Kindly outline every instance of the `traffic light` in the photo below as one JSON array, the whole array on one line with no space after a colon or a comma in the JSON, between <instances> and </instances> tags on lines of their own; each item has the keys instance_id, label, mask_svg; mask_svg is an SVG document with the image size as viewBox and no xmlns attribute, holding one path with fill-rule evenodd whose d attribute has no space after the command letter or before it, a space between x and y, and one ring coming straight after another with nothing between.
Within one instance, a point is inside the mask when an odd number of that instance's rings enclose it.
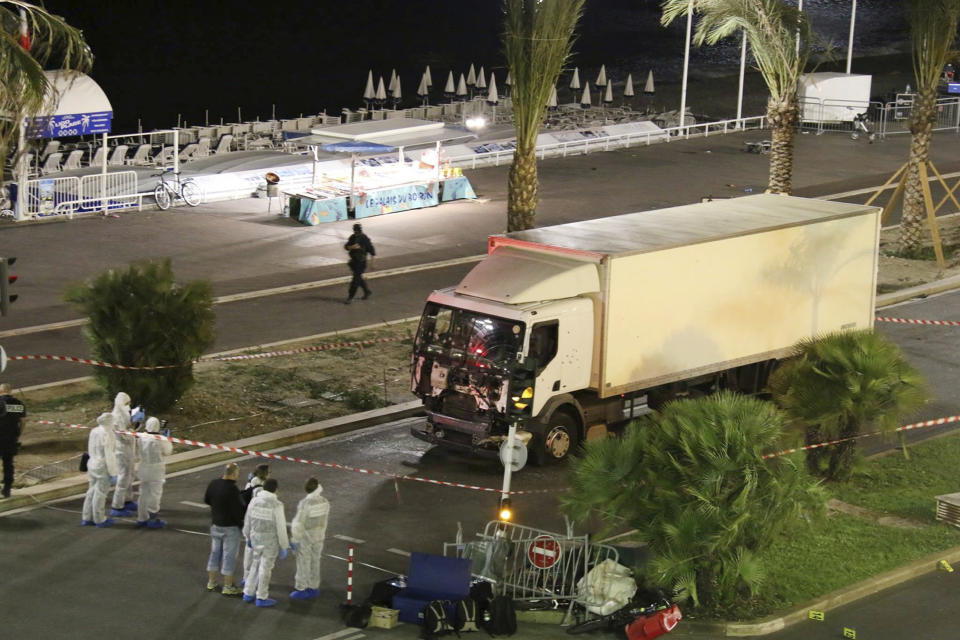
<instances>
[{"instance_id":1,"label":"traffic light","mask_svg":"<svg viewBox=\"0 0 960 640\"><path fill-rule=\"evenodd\" d=\"M18 298L17 294L11 294L9 291L10 286L17 281L18 275L9 275L9 269L16 261L16 257L7 257L5 258L0 258L0 315L4 316L8 315L9 305Z\"/></svg>"},{"instance_id":2,"label":"traffic light","mask_svg":"<svg viewBox=\"0 0 960 640\"><path fill-rule=\"evenodd\" d=\"M529 417L532 411L531 406L533 402L535 380L536 362L535 358L527 358L523 363L519 363L515 369L510 372L507 408L507 414L519 418Z\"/></svg>"}]
</instances>

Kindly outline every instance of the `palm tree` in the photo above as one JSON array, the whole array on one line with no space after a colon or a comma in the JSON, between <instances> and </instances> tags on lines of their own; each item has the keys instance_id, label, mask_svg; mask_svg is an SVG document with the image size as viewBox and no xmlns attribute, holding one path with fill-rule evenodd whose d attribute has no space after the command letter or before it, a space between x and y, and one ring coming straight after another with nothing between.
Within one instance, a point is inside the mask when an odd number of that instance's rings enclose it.
<instances>
[{"instance_id":1,"label":"palm tree","mask_svg":"<svg viewBox=\"0 0 960 640\"><path fill-rule=\"evenodd\" d=\"M910 26L912 46L912 59L917 91L912 107L910 121L911 139L899 240L899 253L906 256L915 256L921 248L921 232L925 211L925 200L920 170L929 160L932 129L937 116L936 103L938 84L944 66L950 58L952 46L956 39L958 24L960 20L960 0L910 0L905 5L905 12Z\"/></svg>"},{"instance_id":2,"label":"palm tree","mask_svg":"<svg viewBox=\"0 0 960 640\"><path fill-rule=\"evenodd\" d=\"M208 281L195 281L182 285L175 284L169 259L133 265L124 270L110 270L99 275L90 282L69 287L65 299L79 309L90 320L84 332L96 358L109 363L131 366L183 365L168 369L135 371L95 367L94 374L110 399L122 390L151 412L157 413L171 407L193 383L192 362L214 343L214 318L212 307L212 287Z\"/></svg>"},{"instance_id":3,"label":"palm tree","mask_svg":"<svg viewBox=\"0 0 960 640\"><path fill-rule=\"evenodd\" d=\"M797 346L794 358L784 363L771 377L769 386L775 400L791 418L804 426L807 444L854 437L868 427L887 431L899 425L902 418L922 406L927 398L925 384L920 374L906 361L897 345L871 330L831 334L802 342ZM832 481L844 481L851 476L856 448L856 440L849 440L836 445L807 451L807 465L810 473Z\"/></svg>"},{"instance_id":4,"label":"palm tree","mask_svg":"<svg viewBox=\"0 0 960 640\"><path fill-rule=\"evenodd\" d=\"M10 151L18 142L20 123L24 118L31 118L41 113L51 88L44 71L49 64L61 69L88 70L93 63L93 56L80 31L66 23L62 18L51 14L41 7L18 0L0 0L0 161L5 161ZM22 45L20 34L24 20L29 32L29 50ZM24 150L18 148L18 156Z\"/></svg>"},{"instance_id":5,"label":"palm tree","mask_svg":"<svg viewBox=\"0 0 960 640\"><path fill-rule=\"evenodd\" d=\"M551 92L570 53L574 30L581 14L584 0L504 0L505 21L504 48L512 83L513 116L516 130L516 147L508 178L508 232L533 228L538 200L538 183L536 157L536 141Z\"/></svg>"},{"instance_id":6,"label":"palm tree","mask_svg":"<svg viewBox=\"0 0 960 640\"><path fill-rule=\"evenodd\" d=\"M699 45L706 43L712 45L723 39L744 32L760 73L768 87L767 120L771 130L769 187L772 192L789 194L792 190L792 171L794 139L799 113L797 94L799 78L804 71L808 56L807 44L811 34L805 15L794 6L783 0L693 0L694 10L700 15L693 41ZM663 0L661 23L666 26L678 17L686 15L691 4L690 0Z\"/></svg>"},{"instance_id":7,"label":"palm tree","mask_svg":"<svg viewBox=\"0 0 960 640\"><path fill-rule=\"evenodd\" d=\"M805 512L820 512L824 497L819 487L789 456L763 460L763 454L776 447L782 435L785 418L772 403L726 391L711 396L667 403L660 415L630 424L621 439L605 439L588 442L582 456L573 460L571 488L561 500L565 511L580 522L597 517L607 529L628 528L637 530L637 537L648 545L653 558L646 575L659 585L688 597L706 611L714 611L734 601L743 591L755 591L763 582L763 569L758 556L781 531Z\"/></svg>"}]
</instances>

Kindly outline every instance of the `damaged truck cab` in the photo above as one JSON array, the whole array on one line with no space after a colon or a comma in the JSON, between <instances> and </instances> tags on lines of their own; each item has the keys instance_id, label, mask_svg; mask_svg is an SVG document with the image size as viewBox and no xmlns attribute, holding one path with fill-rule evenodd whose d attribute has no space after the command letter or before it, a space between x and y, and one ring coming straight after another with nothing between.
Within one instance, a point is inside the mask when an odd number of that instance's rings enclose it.
<instances>
[{"instance_id":1,"label":"damaged truck cab","mask_svg":"<svg viewBox=\"0 0 960 640\"><path fill-rule=\"evenodd\" d=\"M703 394L725 388L747 393L761 392L777 360L789 356L796 342L825 332L869 328L873 322L880 209L851 204L764 194L528 230L489 238L489 253L457 286L433 292L428 298L414 344L411 365L411 390L424 401L427 423L411 430L414 436L435 444L478 454L496 454L512 422L520 418L517 435L536 464L565 459L595 427L600 431L675 398Z\"/></svg>"}]
</instances>

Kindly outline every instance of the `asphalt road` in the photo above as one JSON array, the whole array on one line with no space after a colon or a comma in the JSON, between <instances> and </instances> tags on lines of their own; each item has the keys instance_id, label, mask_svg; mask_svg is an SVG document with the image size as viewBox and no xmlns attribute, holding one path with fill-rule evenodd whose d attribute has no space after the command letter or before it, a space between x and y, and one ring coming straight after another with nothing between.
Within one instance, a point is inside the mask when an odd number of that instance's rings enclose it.
<instances>
[{"instance_id":1,"label":"asphalt road","mask_svg":"<svg viewBox=\"0 0 960 640\"><path fill-rule=\"evenodd\" d=\"M350 232L351 221L308 227L277 215L268 215L264 200L243 200L161 212L152 210L113 217L0 228L0 255L17 255L19 280L14 286L20 296L8 317L0 319L0 343L9 354L43 353L84 357L90 355L77 326L14 338L10 333L39 325L79 319L62 299L66 285L139 260L169 256L179 279L210 279L217 295L228 295L343 277L347 272L342 244ZM765 132L749 133L688 140L542 162L538 226L696 202L701 196L734 197L762 190L768 171L768 157L742 152L744 140L762 138ZM374 298L362 305L343 306L346 284L216 306L218 323L215 351L265 343L417 315L429 290L458 282L468 265L373 280ZM378 249L375 270L390 270L486 253L486 237L504 230L506 218L506 166L467 171L481 199L366 219L362 222ZM908 137L891 135L885 142L869 145L838 135L802 135L797 138L794 179L797 195L824 196L882 184L907 156ZM17 387L87 375L88 367L58 363L14 362L4 378ZM953 134L937 134L932 157L944 174L960 169ZM845 199L862 202L868 195L856 193Z\"/></svg>"},{"instance_id":2,"label":"asphalt road","mask_svg":"<svg viewBox=\"0 0 960 640\"><path fill-rule=\"evenodd\" d=\"M221 465L177 474L166 483L162 513L171 526L163 531L134 530L129 518L106 530L78 527L81 498L0 514L0 535L5 553L0 554L0 599L6 612L3 637L63 637L98 640L106 635L164 639L215 637L350 640L386 633L405 638L415 637L416 630L407 625L389 632L371 629L332 636L343 631L337 612L345 592L345 553L350 541L357 545L356 593L363 597L375 581L406 570L406 553L418 551L438 553L455 538L459 522L468 541L492 517L497 505L497 494L373 476L294 463L271 463L290 519L306 478L316 474L333 506L326 540L322 599L311 603L292 602L285 596L292 588L294 561L278 562L270 592L280 603L274 610L262 610L204 590L208 516L201 499L207 482L218 474ZM791 640L841 637L841 624L856 629L861 639L955 638L952 611L960 607L956 573L927 576L830 613L824 623L808 622L770 637ZM461 457L432 448L409 435L412 419L288 449L288 455L393 473L498 488L502 471L497 463ZM960 413L960 400L952 390L960 386L960 374L952 364L960 355L954 328L890 325L883 328L928 378L938 399L923 412L926 417ZM554 531L564 530L555 492L567 484L566 467L528 468L514 477L514 489L551 489L549 493L516 496L514 503L518 523ZM895 310L906 317L941 318L960 305L960 292L903 304ZM519 638L557 637L557 626L525 625ZM244 474L256 464L248 459L241 463ZM922 433L928 437L946 429L938 426Z\"/></svg>"}]
</instances>

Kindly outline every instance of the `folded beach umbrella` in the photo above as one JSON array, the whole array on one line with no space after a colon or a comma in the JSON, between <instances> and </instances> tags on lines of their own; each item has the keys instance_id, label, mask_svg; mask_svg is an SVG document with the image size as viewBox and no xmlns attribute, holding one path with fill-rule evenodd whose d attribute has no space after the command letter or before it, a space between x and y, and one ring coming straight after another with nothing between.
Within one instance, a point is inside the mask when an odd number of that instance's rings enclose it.
<instances>
[{"instance_id":1,"label":"folded beach umbrella","mask_svg":"<svg viewBox=\"0 0 960 640\"><path fill-rule=\"evenodd\" d=\"M459 81L456 92L457 97L463 97L467 96L467 89L464 77L465 76L461 73Z\"/></svg>"},{"instance_id":2,"label":"folded beach umbrella","mask_svg":"<svg viewBox=\"0 0 960 640\"><path fill-rule=\"evenodd\" d=\"M372 73L372 69L368 72L368 76L365 89L363 95L364 101L370 101L375 99L375 92Z\"/></svg>"},{"instance_id":3,"label":"folded beach umbrella","mask_svg":"<svg viewBox=\"0 0 960 640\"><path fill-rule=\"evenodd\" d=\"M585 82L580 104L583 109L588 109L592 106L591 101L591 96L590 91L589 82Z\"/></svg>"},{"instance_id":4,"label":"folded beach umbrella","mask_svg":"<svg viewBox=\"0 0 960 640\"><path fill-rule=\"evenodd\" d=\"M466 78L466 84L469 86L474 86L476 83L476 77L475 68L472 62L471 64Z\"/></svg>"},{"instance_id":5,"label":"folded beach umbrella","mask_svg":"<svg viewBox=\"0 0 960 640\"><path fill-rule=\"evenodd\" d=\"M383 77L380 75L378 86L375 97L379 101L385 101L387 96L386 94Z\"/></svg>"},{"instance_id":6,"label":"folded beach umbrella","mask_svg":"<svg viewBox=\"0 0 960 640\"><path fill-rule=\"evenodd\" d=\"M605 86L607 83L607 78L605 69L605 65L602 65L596 82L596 86L601 87Z\"/></svg>"},{"instance_id":7,"label":"folded beach umbrella","mask_svg":"<svg viewBox=\"0 0 960 640\"><path fill-rule=\"evenodd\" d=\"M477 76L476 83L476 88L481 89L487 89L487 83L485 79L485 72L483 66L481 66Z\"/></svg>"},{"instance_id":8,"label":"folded beach umbrella","mask_svg":"<svg viewBox=\"0 0 960 640\"><path fill-rule=\"evenodd\" d=\"M496 85L495 74L491 71L490 77L489 90L488 88L487 100L488 104L495 105L499 102L499 97Z\"/></svg>"},{"instance_id":9,"label":"folded beach umbrella","mask_svg":"<svg viewBox=\"0 0 960 640\"><path fill-rule=\"evenodd\" d=\"M579 69L575 67L569 86L573 90L577 90L581 88L579 73Z\"/></svg>"},{"instance_id":10,"label":"folded beach umbrella","mask_svg":"<svg viewBox=\"0 0 960 640\"><path fill-rule=\"evenodd\" d=\"M552 87L550 95L546 106L552 110L557 108L558 104L557 91L555 86Z\"/></svg>"},{"instance_id":11,"label":"folded beach umbrella","mask_svg":"<svg viewBox=\"0 0 960 640\"><path fill-rule=\"evenodd\" d=\"M428 64L425 69L424 75L426 79L426 85L428 88L433 86L431 72Z\"/></svg>"},{"instance_id":12,"label":"folded beach umbrella","mask_svg":"<svg viewBox=\"0 0 960 640\"><path fill-rule=\"evenodd\" d=\"M604 93L603 101L608 104L613 102L612 81L606 85L605 95Z\"/></svg>"},{"instance_id":13,"label":"folded beach umbrella","mask_svg":"<svg viewBox=\"0 0 960 640\"><path fill-rule=\"evenodd\" d=\"M455 89L454 78L452 70L449 73L448 78L446 82L444 90L444 94L448 97L453 97L455 93Z\"/></svg>"},{"instance_id":14,"label":"folded beach umbrella","mask_svg":"<svg viewBox=\"0 0 960 640\"><path fill-rule=\"evenodd\" d=\"M401 81L398 75L395 79L394 86L391 96L395 102L399 102L402 98Z\"/></svg>"},{"instance_id":15,"label":"folded beach umbrella","mask_svg":"<svg viewBox=\"0 0 960 640\"><path fill-rule=\"evenodd\" d=\"M390 82L388 86L387 85L387 90L391 92L393 91L396 83L397 75L394 68L391 72Z\"/></svg>"},{"instance_id":16,"label":"folded beach umbrella","mask_svg":"<svg viewBox=\"0 0 960 640\"><path fill-rule=\"evenodd\" d=\"M628 76L625 87L624 92L624 97L632 97L635 95L632 78L632 74L628 74Z\"/></svg>"},{"instance_id":17,"label":"folded beach umbrella","mask_svg":"<svg viewBox=\"0 0 960 640\"><path fill-rule=\"evenodd\" d=\"M655 92L653 72L650 70L646 81L644 89L644 93L648 95L653 95Z\"/></svg>"}]
</instances>

